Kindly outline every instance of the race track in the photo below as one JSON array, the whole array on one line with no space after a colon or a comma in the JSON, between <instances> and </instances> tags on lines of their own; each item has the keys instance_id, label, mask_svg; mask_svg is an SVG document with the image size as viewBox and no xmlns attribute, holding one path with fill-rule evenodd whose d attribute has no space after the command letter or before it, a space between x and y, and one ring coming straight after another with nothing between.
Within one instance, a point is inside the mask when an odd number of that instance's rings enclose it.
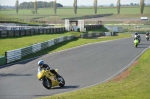
<instances>
[{"instance_id":1,"label":"race track","mask_svg":"<svg viewBox=\"0 0 150 99\"><path fill-rule=\"evenodd\" d=\"M137 49L133 45L133 38L129 38L111 41L86 45L63 51L46 55L39 58L33 59L35 60L26 61L0 69L0 99L30 99L47 96L57 94L74 90L92 85L105 81L112 77L125 68L143 51L148 47L150 46L150 41L146 41L144 37L145 36L142 36L142 40ZM63 76L66 82L66 84L64 88L59 88L59 87L49 90L45 89L42 85L42 82L38 80L36 76L38 67L37 64L38 60L42 60L41 59L43 60L51 66L51 68L56 68L59 70L59 74Z\"/></svg>"}]
</instances>

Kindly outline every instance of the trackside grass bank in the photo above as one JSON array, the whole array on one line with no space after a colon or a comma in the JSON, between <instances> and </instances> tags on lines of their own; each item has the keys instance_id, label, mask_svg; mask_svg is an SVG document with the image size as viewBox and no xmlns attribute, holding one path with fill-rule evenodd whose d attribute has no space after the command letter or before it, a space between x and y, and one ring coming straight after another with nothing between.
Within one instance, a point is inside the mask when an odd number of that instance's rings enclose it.
<instances>
[{"instance_id":1,"label":"trackside grass bank","mask_svg":"<svg viewBox=\"0 0 150 99\"><path fill-rule=\"evenodd\" d=\"M40 98L38 99L150 99L150 83L149 85L150 79L150 58L150 49L148 49L145 53L141 55L141 56L136 62L132 64L132 66L123 73L115 78L107 82L94 86L74 91L68 93L60 94L52 96Z\"/></svg>"}]
</instances>

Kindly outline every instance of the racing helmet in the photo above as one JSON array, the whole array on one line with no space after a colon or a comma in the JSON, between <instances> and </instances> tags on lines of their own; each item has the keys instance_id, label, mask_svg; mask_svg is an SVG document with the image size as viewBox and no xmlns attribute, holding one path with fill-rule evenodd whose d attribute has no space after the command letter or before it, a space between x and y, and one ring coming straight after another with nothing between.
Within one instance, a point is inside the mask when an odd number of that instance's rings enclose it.
<instances>
[{"instance_id":1,"label":"racing helmet","mask_svg":"<svg viewBox=\"0 0 150 99\"><path fill-rule=\"evenodd\" d=\"M134 38L137 38L138 36L139 35L134 35Z\"/></svg>"},{"instance_id":2,"label":"racing helmet","mask_svg":"<svg viewBox=\"0 0 150 99\"><path fill-rule=\"evenodd\" d=\"M41 66L45 63L43 62L45 61L41 60L39 62L38 60L38 65Z\"/></svg>"},{"instance_id":3,"label":"racing helmet","mask_svg":"<svg viewBox=\"0 0 150 99\"><path fill-rule=\"evenodd\" d=\"M135 31L135 35L138 35L137 31L136 33Z\"/></svg>"}]
</instances>

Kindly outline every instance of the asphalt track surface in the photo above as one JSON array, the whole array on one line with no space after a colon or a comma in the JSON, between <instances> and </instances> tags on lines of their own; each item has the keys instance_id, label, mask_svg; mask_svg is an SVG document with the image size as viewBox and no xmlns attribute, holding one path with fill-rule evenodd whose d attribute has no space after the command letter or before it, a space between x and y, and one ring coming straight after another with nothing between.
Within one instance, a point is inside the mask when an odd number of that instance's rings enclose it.
<instances>
[{"instance_id":1,"label":"asphalt track surface","mask_svg":"<svg viewBox=\"0 0 150 99\"><path fill-rule=\"evenodd\" d=\"M0 69L0 99L30 99L42 97L66 92L93 85L99 83L101 83L111 78L118 73L123 70L140 54L147 48L149 47L150 43L150 41L146 41L144 37L145 36L142 36L142 40L137 49L133 45L133 38L128 38L117 40L106 42L92 44L86 45L63 51L42 56L38 58L31 60L25 61L3 68ZM50 90L45 89L42 85L42 82L38 80L36 75L37 73L37 67L38 69L37 62L42 59L47 63L50 64L51 68L56 68L59 70L59 74L63 76L66 82L66 84L64 88L56 87Z\"/></svg>"}]
</instances>

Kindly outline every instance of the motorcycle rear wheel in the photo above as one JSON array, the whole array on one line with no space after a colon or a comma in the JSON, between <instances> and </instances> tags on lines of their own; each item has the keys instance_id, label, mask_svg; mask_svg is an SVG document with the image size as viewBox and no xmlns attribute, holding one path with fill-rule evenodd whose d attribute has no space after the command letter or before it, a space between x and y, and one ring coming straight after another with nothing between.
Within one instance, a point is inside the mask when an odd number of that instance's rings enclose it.
<instances>
[{"instance_id":1,"label":"motorcycle rear wheel","mask_svg":"<svg viewBox=\"0 0 150 99\"><path fill-rule=\"evenodd\" d=\"M137 44L135 46L137 49Z\"/></svg>"},{"instance_id":2,"label":"motorcycle rear wheel","mask_svg":"<svg viewBox=\"0 0 150 99\"><path fill-rule=\"evenodd\" d=\"M149 38L147 38L147 41L149 41Z\"/></svg>"}]
</instances>

